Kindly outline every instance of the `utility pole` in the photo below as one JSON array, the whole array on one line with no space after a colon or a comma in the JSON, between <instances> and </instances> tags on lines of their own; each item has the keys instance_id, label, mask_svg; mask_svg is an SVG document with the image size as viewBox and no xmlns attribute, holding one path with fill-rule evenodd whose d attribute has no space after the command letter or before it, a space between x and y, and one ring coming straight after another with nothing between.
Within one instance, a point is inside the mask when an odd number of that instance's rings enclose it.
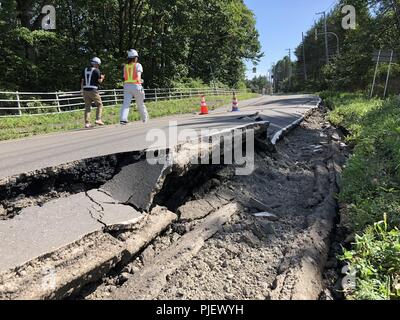
<instances>
[{"instance_id":1,"label":"utility pole","mask_svg":"<svg viewBox=\"0 0 400 320\"><path fill-rule=\"evenodd\" d=\"M304 73L305 81L309 80L308 79L307 74L306 62L305 47L305 43L304 32L302 32L302 41L303 53L303 57Z\"/></svg>"},{"instance_id":2,"label":"utility pole","mask_svg":"<svg viewBox=\"0 0 400 320\"><path fill-rule=\"evenodd\" d=\"M324 12L316 13L318 15L323 15L324 19L325 41L326 59L326 64L329 64L329 52L328 35L327 22L327 18L326 11L322 11Z\"/></svg>"},{"instance_id":3,"label":"utility pole","mask_svg":"<svg viewBox=\"0 0 400 320\"><path fill-rule=\"evenodd\" d=\"M291 49L285 49L288 51L289 55L289 67L288 71L289 75L288 74L289 84L289 89L291 89L291 80L292 72L291 57Z\"/></svg>"}]
</instances>

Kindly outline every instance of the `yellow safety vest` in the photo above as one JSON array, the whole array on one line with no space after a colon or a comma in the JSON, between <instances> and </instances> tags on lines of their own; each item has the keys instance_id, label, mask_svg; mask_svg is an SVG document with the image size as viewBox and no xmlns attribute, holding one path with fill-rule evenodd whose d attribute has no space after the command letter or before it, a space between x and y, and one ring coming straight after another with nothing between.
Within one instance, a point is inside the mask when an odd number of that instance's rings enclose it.
<instances>
[{"instance_id":1,"label":"yellow safety vest","mask_svg":"<svg viewBox=\"0 0 400 320\"><path fill-rule=\"evenodd\" d=\"M139 80L136 67L137 63L133 63L135 64L126 64L124 67L124 83L127 84L134 84L139 85L143 84Z\"/></svg>"}]
</instances>

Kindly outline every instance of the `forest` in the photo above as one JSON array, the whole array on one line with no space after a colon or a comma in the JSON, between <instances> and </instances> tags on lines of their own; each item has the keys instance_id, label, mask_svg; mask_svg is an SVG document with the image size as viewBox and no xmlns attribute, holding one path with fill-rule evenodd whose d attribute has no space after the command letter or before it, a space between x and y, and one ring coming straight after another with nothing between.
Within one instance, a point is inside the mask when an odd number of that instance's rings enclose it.
<instances>
[{"instance_id":1,"label":"forest","mask_svg":"<svg viewBox=\"0 0 400 320\"><path fill-rule=\"evenodd\" d=\"M289 60L289 55L277 62L275 66L275 78L278 91L319 91L323 90L346 91L362 91L369 92L371 88L377 63L373 61L374 53L382 49L382 52L394 50L394 58L400 51L400 2L396 0L340 0L327 15L328 47L329 64L326 60L324 18L316 16L317 22L304 34L304 40L295 50L296 59ZM400 66L397 59L393 59L394 63L391 67L388 94L399 94L400 76ZM388 64L383 61L378 65L375 93L382 97L387 76ZM354 29L344 29L341 22L345 16L341 11L345 5L354 5L356 16L356 24ZM301 37L301 29L298 36Z\"/></svg>"},{"instance_id":2,"label":"forest","mask_svg":"<svg viewBox=\"0 0 400 320\"><path fill-rule=\"evenodd\" d=\"M105 88L116 88L121 86L121 65L125 62L127 50L134 48L139 51L140 61L145 68L144 79L146 88L207 84L234 87L245 87L245 60L251 61L256 64L262 56L254 14L245 5L242 0L119 0L88 1L53 0L51 4L55 7L56 26L55 30L43 30L42 21L46 15L42 13L42 7L50 4L48 0L39 1L27 0L2 0L0 10L0 90L38 91L42 92L58 90L74 90L79 88L79 78L81 70L88 65L91 58L96 55L102 59L102 72L106 74Z\"/></svg>"}]
</instances>

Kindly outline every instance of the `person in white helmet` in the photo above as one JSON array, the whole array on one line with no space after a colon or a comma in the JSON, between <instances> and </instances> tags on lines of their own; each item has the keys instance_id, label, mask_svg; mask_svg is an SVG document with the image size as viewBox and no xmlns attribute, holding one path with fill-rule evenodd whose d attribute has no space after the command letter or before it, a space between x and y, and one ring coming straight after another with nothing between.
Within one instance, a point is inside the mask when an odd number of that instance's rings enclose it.
<instances>
[{"instance_id":1,"label":"person in white helmet","mask_svg":"<svg viewBox=\"0 0 400 320\"><path fill-rule=\"evenodd\" d=\"M120 119L120 123L124 125L128 124L128 119L131 103L134 96L141 118L141 120L145 123L148 121L149 117L147 109L144 103L145 97L145 93L142 85L143 81L142 79L143 67L138 61L139 56L137 50L131 49L128 53L128 63L124 65L124 71L123 75L124 79L124 101L121 110Z\"/></svg>"},{"instance_id":2,"label":"person in white helmet","mask_svg":"<svg viewBox=\"0 0 400 320\"><path fill-rule=\"evenodd\" d=\"M97 108L96 119L95 124L98 125L103 126L102 115L103 105L101 97L98 90L100 84L104 81L105 77L99 70L101 64L101 60L96 57L91 60L91 65L82 71L81 80L81 88L83 95L85 103L85 114L84 118L85 124L85 128L91 128L90 118L92 103L94 103Z\"/></svg>"}]
</instances>

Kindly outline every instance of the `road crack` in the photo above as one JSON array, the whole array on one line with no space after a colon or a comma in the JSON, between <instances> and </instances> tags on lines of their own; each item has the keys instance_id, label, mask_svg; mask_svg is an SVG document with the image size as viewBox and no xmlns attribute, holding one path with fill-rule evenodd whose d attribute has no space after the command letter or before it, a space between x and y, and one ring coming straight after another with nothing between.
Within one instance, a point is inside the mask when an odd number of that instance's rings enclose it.
<instances>
[{"instance_id":1,"label":"road crack","mask_svg":"<svg viewBox=\"0 0 400 320\"><path fill-rule=\"evenodd\" d=\"M89 192L85 192L87 198L101 210L95 208L97 207L93 206L90 208L94 209L99 218L96 217L93 211L89 208L88 209L90 216L95 220L101 224L105 227L107 227L107 226L102 220L104 217L105 208L104 207L100 202L96 201L93 197L89 195Z\"/></svg>"}]
</instances>

